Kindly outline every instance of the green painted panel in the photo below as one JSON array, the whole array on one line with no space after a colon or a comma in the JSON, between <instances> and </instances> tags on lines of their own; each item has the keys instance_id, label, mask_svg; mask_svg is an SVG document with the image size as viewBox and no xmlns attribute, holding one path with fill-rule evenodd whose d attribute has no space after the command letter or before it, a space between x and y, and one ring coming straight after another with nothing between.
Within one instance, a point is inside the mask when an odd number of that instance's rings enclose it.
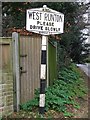
<instances>
[{"instance_id":1,"label":"green painted panel","mask_svg":"<svg viewBox=\"0 0 90 120\"><path fill-rule=\"evenodd\" d=\"M56 47L54 47L49 41L48 46L48 67L49 75L48 73L49 77L48 75L49 79L49 85L52 85L55 78L56 80L57 76L57 69L56 65L57 67L56 58Z\"/></svg>"}]
</instances>

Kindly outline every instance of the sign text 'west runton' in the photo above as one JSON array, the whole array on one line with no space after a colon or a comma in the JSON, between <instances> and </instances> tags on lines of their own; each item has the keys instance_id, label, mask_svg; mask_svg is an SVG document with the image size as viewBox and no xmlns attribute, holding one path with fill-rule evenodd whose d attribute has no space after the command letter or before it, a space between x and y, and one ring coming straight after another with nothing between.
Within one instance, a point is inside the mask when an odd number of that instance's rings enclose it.
<instances>
[{"instance_id":1,"label":"sign text 'west runton'","mask_svg":"<svg viewBox=\"0 0 90 120\"><path fill-rule=\"evenodd\" d=\"M26 30L36 33L38 33L44 35L56 34L60 34L63 33L64 21L64 14L61 13L51 9L47 7L44 8L46 9L42 8L29 9L27 10L26 21Z\"/></svg>"}]
</instances>

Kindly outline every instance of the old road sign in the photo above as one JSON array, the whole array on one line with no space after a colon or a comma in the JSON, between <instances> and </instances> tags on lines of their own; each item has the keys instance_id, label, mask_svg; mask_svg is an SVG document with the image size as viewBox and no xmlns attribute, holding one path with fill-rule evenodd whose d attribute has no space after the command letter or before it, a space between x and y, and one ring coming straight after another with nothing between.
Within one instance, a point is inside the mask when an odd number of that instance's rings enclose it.
<instances>
[{"instance_id":1,"label":"old road sign","mask_svg":"<svg viewBox=\"0 0 90 120\"><path fill-rule=\"evenodd\" d=\"M48 35L55 34L59 34L63 33L64 23L64 14L61 13L51 9L45 6L47 5L44 5L43 7L43 8L28 9L27 11L26 20L26 30L36 33L38 33L42 35Z\"/></svg>"}]
</instances>

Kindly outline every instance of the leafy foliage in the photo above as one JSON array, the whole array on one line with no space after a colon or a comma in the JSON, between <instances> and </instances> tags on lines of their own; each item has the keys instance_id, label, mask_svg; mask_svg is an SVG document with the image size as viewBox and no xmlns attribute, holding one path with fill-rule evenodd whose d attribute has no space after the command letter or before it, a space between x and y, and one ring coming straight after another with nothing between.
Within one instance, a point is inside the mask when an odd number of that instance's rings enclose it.
<instances>
[{"instance_id":1,"label":"leafy foliage","mask_svg":"<svg viewBox=\"0 0 90 120\"><path fill-rule=\"evenodd\" d=\"M86 63L90 63L90 57L89 57L84 60Z\"/></svg>"},{"instance_id":2,"label":"leafy foliage","mask_svg":"<svg viewBox=\"0 0 90 120\"><path fill-rule=\"evenodd\" d=\"M46 88L46 97L45 101L46 99L45 109L46 111L51 110L55 110L61 112L63 112L65 116L72 116L72 114L67 112L67 106L66 108L67 103L69 105L74 105L72 106L78 109L79 107L78 103L75 100L76 97L82 97L84 96L86 92L86 88L84 86L83 80L80 75L80 74L77 70L75 66L76 65L72 65L70 66L68 67L70 68L63 68L62 71L59 72L59 76L58 80L55 80L53 86L48 86L50 87ZM35 94L35 98L34 99L29 101L26 103L21 105L21 109L24 110L33 110L35 108L39 107L39 90L40 89L36 90Z\"/></svg>"}]
</instances>

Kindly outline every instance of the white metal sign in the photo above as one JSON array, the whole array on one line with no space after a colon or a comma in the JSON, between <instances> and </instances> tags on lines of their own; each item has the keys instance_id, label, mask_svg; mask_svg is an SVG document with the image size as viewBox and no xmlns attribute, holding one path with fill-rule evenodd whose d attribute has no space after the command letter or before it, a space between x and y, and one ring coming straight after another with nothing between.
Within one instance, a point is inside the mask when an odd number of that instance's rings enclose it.
<instances>
[{"instance_id":1,"label":"white metal sign","mask_svg":"<svg viewBox=\"0 0 90 120\"><path fill-rule=\"evenodd\" d=\"M42 35L58 34L63 33L64 21L64 14L61 13L51 9L47 7L46 8L42 8L30 9L27 10L26 21L26 30L33 32L38 33Z\"/></svg>"}]
</instances>

